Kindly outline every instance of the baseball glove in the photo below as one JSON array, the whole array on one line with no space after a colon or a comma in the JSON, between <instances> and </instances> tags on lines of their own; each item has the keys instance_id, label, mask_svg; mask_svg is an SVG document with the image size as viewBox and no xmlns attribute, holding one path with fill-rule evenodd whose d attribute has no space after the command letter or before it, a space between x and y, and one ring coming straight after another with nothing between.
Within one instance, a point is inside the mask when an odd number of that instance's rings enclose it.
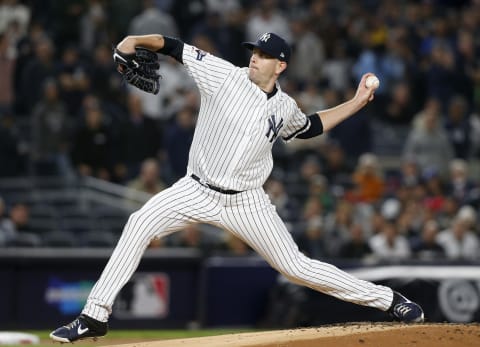
<instances>
[{"instance_id":1,"label":"baseball glove","mask_svg":"<svg viewBox=\"0 0 480 347\"><path fill-rule=\"evenodd\" d=\"M161 76L157 73L160 66L158 59L157 53L154 52L145 48L137 47L135 53L128 54L121 52L115 47L113 57L114 61L117 65L117 69L123 76L126 82L148 93L157 94L160 86L159 81Z\"/></svg>"}]
</instances>

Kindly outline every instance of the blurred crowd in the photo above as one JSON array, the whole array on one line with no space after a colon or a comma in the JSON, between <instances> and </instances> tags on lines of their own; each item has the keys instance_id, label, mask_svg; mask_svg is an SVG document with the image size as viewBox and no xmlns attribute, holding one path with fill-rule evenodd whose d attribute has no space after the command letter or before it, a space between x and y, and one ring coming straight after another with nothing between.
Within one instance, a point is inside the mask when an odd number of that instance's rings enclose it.
<instances>
[{"instance_id":1,"label":"blurred crowd","mask_svg":"<svg viewBox=\"0 0 480 347\"><path fill-rule=\"evenodd\" d=\"M275 168L264 188L304 252L315 258L340 257L394 259L429 258L471 259L480 257L479 233L480 183L480 1L421 0L417 1L371 0L356 1L336 0L145 0L141 1L109 0L30 1L1 0L0 7L0 177L27 176L60 176L69 180L79 176L91 176L150 193L156 193L184 175L199 105L199 93L183 68L171 58L160 56L162 81L159 95L153 96L131 88L123 82L111 58L112 49L125 35L159 33L179 38L241 66L248 65L249 53L239 43L253 40L266 31L277 32L291 44L293 52L288 68L280 80L283 89L295 98L306 114L336 105L352 97L362 73L374 72L382 82L372 103L329 133L308 141L298 140L288 145L278 142L274 146ZM12 234L6 230L14 211L6 202L0 213L0 244ZM191 247L206 244L204 232L189 238ZM182 244L180 235L172 244ZM251 251L246 246L239 253Z\"/></svg>"}]
</instances>

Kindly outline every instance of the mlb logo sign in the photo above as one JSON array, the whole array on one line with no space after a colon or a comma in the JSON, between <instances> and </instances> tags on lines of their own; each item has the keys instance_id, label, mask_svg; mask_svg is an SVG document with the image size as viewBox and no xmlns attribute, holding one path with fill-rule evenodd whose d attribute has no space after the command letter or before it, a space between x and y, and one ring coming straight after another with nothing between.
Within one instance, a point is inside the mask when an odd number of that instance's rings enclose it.
<instances>
[{"instance_id":1,"label":"mlb logo sign","mask_svg":"<svg viewBox=\"0 0 480 347\"><path fill-rule=\"evenodd\" d=\"M166 317L169 312L170 288L170 281L168 275L161 273L140 273L133 276L131 280L121 291L113 307L113 317L120 319L139 319L162 318Z\"/></svg>"}]
</instances>

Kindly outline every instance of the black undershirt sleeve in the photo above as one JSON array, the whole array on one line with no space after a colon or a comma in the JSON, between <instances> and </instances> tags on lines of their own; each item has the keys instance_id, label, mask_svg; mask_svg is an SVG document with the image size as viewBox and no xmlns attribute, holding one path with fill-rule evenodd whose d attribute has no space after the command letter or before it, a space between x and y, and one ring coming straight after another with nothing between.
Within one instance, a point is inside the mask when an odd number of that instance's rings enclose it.
<instances>
[{"instance_id":1,"label":"black undershirt sleeve","mask_svg":"<svg viewBox=\"0 0 480 347\"><path fill-rule=\"evenodd\" d=\"M183 59L182 59L184 43L180 40L166 36L163 36L164 40L164 47L157 51L159 53L173 57L174 59L183 64Z\"/></svg>"},{"instance_id":2,"label":"black undershirt sleeve","mask_svg":"<svg viewBox=\"0 0 480 347\"><path fill-rule=\"evenodd\" d=\"M323 133L323 125L319 116L315 113L316 114L309 115L308 117L311 123L309 128L307 131L300 134L296 136L297 138L304 139L308 139L319 135Z\"/></svg>"}]
</instances>

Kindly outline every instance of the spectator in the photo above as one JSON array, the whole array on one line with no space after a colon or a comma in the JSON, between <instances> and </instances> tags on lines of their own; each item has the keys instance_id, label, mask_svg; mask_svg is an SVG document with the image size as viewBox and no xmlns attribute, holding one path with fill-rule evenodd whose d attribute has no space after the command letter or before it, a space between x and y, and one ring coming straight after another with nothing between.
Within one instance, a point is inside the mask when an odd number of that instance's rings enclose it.
<instances>
[{"instance_id":1,"label":"spectator","mask_svg":"<svg viewBox=\"0 0 480 347\"><path fill-rule=\"evenodd\" d=\"M381 82L380 86L376 92L376 96L380 98L386 94L395 80L403 76L403 65L397 66L389 59L389 53L386 49L385 43L387 37L387 33L385 25L375 21L371 28L367 28L366 32L363 35L363 48L353 66L352 69L355 80L359 81L362 75L365 71L369 71L375 74Z\"/></svg>"},{"instance_id":2,"label":"spectator","mask_svg":"<svg viewBox=\"0 0 480 347\"><path fill-rule=\"evenodd\" d=\"M352 176L352 180L355 186L353 198L357 201L369 203L375 203L382 197L385 191L385 184L377 156L370 153L366 153L359 157L357 166Z\"/></svg>"},{"instance_id":3,"label":"spectator","mask_svg":"<svg viewBox=\"0 0 480 347\"><path fill-rule=\"evenodd\" d=\"M34 58L34 48L36 42L43 39L48 36L43 26L34 22L28 30L28 35L19 38L18 42L13 45L16 52L15 68L13 77L14 79L14 113L21 115L27 115L27 106L22 98L23 97L22 84L22 77L25 67L29 65Z\"/></svg>"},{"instance_id":4,"label":"spectator","mask_svg":"<svg viewBox=\"0 0 480 347\"><path fill-rule=\"evenodd\" d=\"M23 147L23 141L20 137L17 127L15 123L15 119L10 113L8 114L0 115L0 177L13 177L26 174L26 151Z\"/></svg>"},{"instance_id":5,"label":"spectator","mask_svg":"<svg viewBox=\"0 0 480 347\"><path fill-rule=\"evenodd\" d=\"M460 207L458 200L451 196L446 196L441 209L435 213L430 214L435 218L439 225L439 229L442 230L449 228L452 224L454 219L457 214Z\"/></svg>"},{"instance_id":6,"label":"spectator","mask_svg":"<svg viewBox=\"0 0 480 347\"><path fill-rule=\"evenodd\" d=\"M161 33L167 36L174 37L178 37L178 32L177 25L174 18L169 14L157 8L154 0L142 0L143 6L143 11L132 19L129 26L129 35L145 35L155 33Z\"/></svg>"},{"instance_id":7,"label":"spectator","mask_svg":"<svg viewBox=\"0 0 480 347\"><path fill-rule=\"evenodd\" d=\"M278 0L261 0L255 8L246 23L246 41L256 41L261 34L267 32L274 32L291 44L293 44L291 32L285 14L278 9Z\"/></svg>"},{"instance_id":8,"label":"spectator","mask_svg":"<svg viewBox=\"0 0 480 347\"><path fill-rule=\"evenodd\" d=\"M128 182L127 186L132 189L143 192L153 195L161 191L166 188L166 184L162 181L161 176L161 170L159 164L157 160L152 158L146 158L142 163L140 173L138 177Z\"/></svg>"},{"instance_id":9,"label":"spectator","mask_svg":"<svg viewBox=\"0 0 480 347\"><path fill-rule=\"evenodd\" d=\"M290 27L293 36L294 46L288 68L287 73L290 78L301 83L312 82L317 82L321 76L323 63L325 59L325 53L323 43L319 37L314 34L308 26L307 21L307 17L304 15L297 15L290 19Z\"/></svg>"},{"instance_id":10,"label":"spectator","mask_svg":"<svg viewBox=\"0 0 480 347\"><path fill-rule=\"evenodd\" d=\"M15 237L9 241L8 246L17 246L36 247L40 246L42 242L41 238L39 234L40 230L35 230L35 225L31 223L30 218L30 207L26 204L22 202L16 202L11 206L9 216L10 226L8 227L15 231L14 232Z\"/></svg>"},{"instance_id":11,"label":"spectator","mask_svg":"<svg viewBox=\"0 0 480 347\"><path fill-rule=\"evenodd\" d=\"M241 1L239 0L207 0L205 1L207 8L207 12L210 13L217 13L221 15L222 16L227 16L233 12L234 11L241 9Z\"/></svg>"},{"instance_id":12,"label":"spectator","mask_svg":"<svg viewBox=\"0 0 480 347\"><path fill-rule=\"evenodd\" d=\"M61 97L67 108L69 115L75 115L78 110L81 106L81 102L87 93L90 87L90 83L86 68L81 60L79 51L77 47L73 45L67 45L61 55L61 60L58 65L56 73Z\"/></svg>"},{"instance_id":13,"label":"spectator","mask_svg":"<svg viewBox=\"0 0 480 347\"><path fill-rule=\"evenodd\" d=\"M59 97L59 92L57 84L55 80L46 80L44 88L44 96L34 108L31 122L32 138L31 160L33 161L35 175L52 176L58 175L67 178L72 178L73 173L68 153L69 151L69 142L71 134L71 124L64 101Z\"/></svg>"},{"instance_id":14,"label":"spectator","mask_svg":"<svg viewBox=\"0 0 480 347\"><path fill-rule=\"evenodd\" d=\"M218 50L216 43L210 36L205 34L201 32L195 34L192 38L192 42L195 46L196 47L206 52L212 53L213 54L217 56L220 56L220 52Z\"/></svg>"},{"instance_id":15,"label":"spectator","mask_svg":"<svg viewBox=\"0 0 480 347\"><path fill-rule=\"evenodd\" d=\"M400 233L408 238L416 237L420 234L424 224L426 220L434 216L435 214L428 210L421 201L419 201L412 199L405 202L400 211L396 221L397 226Z\"/></svg>"},{"instance_id":16,"label":"spectator","mask_svg":"<svg viewBox=\"0 0 480 347\"><path fill-rule=\"evenodd\" d=\"M478 54L478 46L475 41L475 29L467 28L464 27L456 31L456 67L460 81L459 86L461 89L454 91L461 94L466 99L469 104L475 99L474 91L478 85L478 75L480 72L480 65L477 58Z\"/></svg>"},{"instance_id":17,"label":"spectator","mask_svg":"<svg viewBox=\"0 0 480 347\"><path fill-rule=\"evenodd\" d=\"M434 114L438 122L434 126L443 127L443 122L446 116L444 114L442 110L442 106L440 100L433 97L429 97L425 102L422 109L417 113L415 115L413 119L412 128L415 129L419 129L424 128L425 124L425 119L429 117L428 114Z\"/></svg>"},{"instance_id":18,"label":"spectator","mask_svg":"<svg viewBox=\"0 0 480 347\"><path fill-rule=\"evenodd\" d=\"M350 230L354 222L354 218L355 206L350 202L346 200L339 200L336 205L336 209L330 213L326 214L324 221L325 238L327 239L329 246L331 245L336 250L338 246L342 244L348 240L350 236Z\"/></svg>"},{"instance_id":19,"label":"spectator","mask_svg":"<svg viewBox=\"0 0 480 347\"><path fill-rule=\"evenodd\" d=\"M285 222L287 226L292 223L297 222L299 214L299 206L296 200L286 192L284 183L279 179L274 177L270 177L265 184L265 191L268 195L272 203L275 207L279 215Z\"/></svg>"},{"instance_id":20,"label":"spectator","mask_svg":"<svg viewBox=\"0 0 480 347\"><path fill-rule=\"evenodd\" d=\"M144 114L140 97L136 94L130 93L127 100L128 111L126 120L123 125L121 134L122 148L122 162L127 166L127 175L126 179L128 180L138 175L142 161L148 158L160 158L160 152L162 144L162 133L160 128L158 122L148 117Z\"/></svg>"},{"instance_id":21,"label":"spectator","mask_svg":"<svg viewBox=\"0 0 480 347\"><path fill-rule=\"evenodd\" d=\"M161 83L161 87L158 95L147 93L129 85L127 85L129 93L137 94L141 99L143 111L147 117L161 121L163 123L170 121L181 109L193 103L197 106L198 102L198 91L192 87L192 83L185 70L178 66L173 59L160 55L160 68L158 72L162 77L162 81L168 81L168 83Z\"/></svg>"},{"instance_id":22,"label":"spectator","mask_svg":"<svg viewBox=\"0 0 480 347\"><path fill-rule=\"evenodd\" d=\"M436 213L442 209L445 201L444 187L443 180L435 169L426 169L423 174L424 183L426 195L423 202L424 206L432 212Z\"/></svg>"},{"instance_id":23,"label":"spectator","mask_svg":"<svg viewBox=\"0 0 480 347\"><path fill-rule=\"evenodd\" d=\"M367 241L362 225L357 223L353 223L349 229L349 238L343 242L338 253L338 257L349 259L362 259L367 257L371 255L372 251Z\"/></svg>"},{"instance_id":24,"label":"spectator","mask_svg":"<svg viewBox=\"0 0 480 347\"><path fill-rule=\"evenodd\" d=\"M445 124L446 132L454 151L454 157L468 160L470 158L472 146L472 142L470 138L471 133L470 130L470 123L468 115L468 105L466 100L463 96L457 95L451 98L448 102L447 111L447 118Z\"/></svg>"},{"instance_id":25,"label":"spectator","mask_svg":"<svg viewBox=\"0 0 480 347\"><path fill-rule=\"evenodd\" d=\"M332 49L333 51L330 57L326 55L326 59L321 68L323 78L327 81L327 85L336 90L347 90L351 82L350 72L352 63L352 58L348 55L347 48L347 44L346 40L339 40Z\"/></svg>"},{"instance_id":26,"label":"spectator","mask_svg":"<svg viewBox=\"0 0 480 347\"><path fill-rule=\"evenodd\" d=\"M301 108L305 113L310 114L316 112L315 110L322 109L325 105L324 99L320 89L316 82L307 80L299 82L304 86L301 91L297 94L296 98L298 103ZM296 81L295 80L292 75L292 80Z\"/></svg>"},{"instance_id":27,"label":"spectator","mask_svg":"<svg viewBox=\"0 0 480 347\"><path fill-rule=\"evenodd\" d=\"M47 23L49 31L55 32L55 41L58 48L63 49L64 45L74 42L80 42L81 21L87 6L87 2L83 0L71 0L69 1L54 1L50 3L51 9L51 13L49 17L50 22ZM54 21L50 20L55 17Z\"/></svg>"},{"instance_id":28,"label":"spectator","mask_svg":"<svg viewBox=\"0 0 480 347\"><path fill-rule=\"evenodd\" d=\"M110 41L108 24L109 20L105 8L105 3L100 0L91 0L87 3L85 11L82 16L80 22L80 43L81 49L85 52L92 52L97 45L104 44Z\"/></svg>"},{"instance_id":29,"label":"spectator","mask_svg":"<svg viewBox=\"0 0 480 347\"><path fill-rule=\"evenodd\" d=\"M477 226L478 222L477 217L477 213L474 207L469 205L462 205L464 206L460 207L457 214L458 218L465 222L467 228L476 234L478 228Z\"/></svg>"},{"instance_id":30,"label":"spectator","mask_svg":"<svg viewBox=\"0 0 480 347\"><path fill-rule=\"evenodd\" d=\"M323 216L325 211L324 212L324 207L321 200L320 201L317 197L311 196L306 198L306 200L303 206L301 217L302 221L305 221L318 216Z\"/></svg>"},{"instance_id":31,"label":"spectator","mask_svg":"<svg viewBox=\"0 0 480 347\"><path fill-rule=\"evenodd\" d=\"M296 237L296 241L299 248L304 254L311 258L316 259L325 259L329 254L329 250L331 250L331 244L327 244L324 233L324 225L322 217L318 216L306 221L306 226L305 230Z\"/></svg>"},{"instance_id":32,"label":"spectator","mask_svg":"<svg viewBox=\"0 0 480 347\"><path fill-rule=\"evenodd\" d=\"M10 44L10 37L4 33L0 33L0 76L3 76L0 80L0 114L11 113L14 99L14 74L15 70L16 58L15 52L11 49Z\"/></svg>"},{"instance_id":33,"label":"spectator","mask_svg":"<svg viewBox=\"0 0 480 347\"><path fill-rule=\"evenodd\" d=\"M400 169L400 185L406 187L414 187L421 184L421 173L419 169L418 163L416 162L414 158L403 158Z\"/></svg>"},{"instance_id":34,"label":"spectator","mask_svg":"<svg viewBox=\"0 0 480 347\"><path fill-rule=\"evenodd\" d=\"M17 232L13 223L10 219L7 214L5 202L1 196L0 198L0 247L4 246L8 246L11 241L15 239Z\"/></svg>"},{"instance_id":35,"label":"spectator","mask_svg":"<svg viewBox=\"0 0 480 347\"><path fill-rule=\"evenodd\" d=\"M179 112L176 116L174 123L168 126L165 132L165 148L169 164L170 164L173 177L171 179L176 179L182 177L185 173L187 165L190 146L193 139L193 135L196 121L195 115L192 109L186 107Z\"/></svg>"},{"instance_id":36,"label":"spectator","mask_svg":"<svg viewBox=\"0 0 480 347\"><path fill-rule=\"evenodd\" d=\"M5 32L14 22L18 27L18 31L20 36L25 34L30 23L31 15L31 11L30 7L17 0L3 0L0 6L0 32Z\"/></svg>"},{"instance_id":37,"label":"spectator","mask_svg":"<svg viewBox=\"0 0 480 347\"><path fill-rule=\"evenodd\" d=\"M189 224L184 227L180 232L176 234L171 236L167 245L170 247L175 247L195 249L201 251L204 255L208 255L212 250L215 246L215 242L209 238L209 237L202 229L200 224Z\"/></svg>"},{"instance_id":38,"label":"spectator","mask_svg":"<svg viewBox=\"0 0 480 347\"><path fill-rule=\"evenodd\" d=\"M372 139L373 135L371 122L369 118L369 108L368 106L358 112L355 117L351 117L340 124L329 132L329 136L341 146L347 157L347 162L353 166L358 157L364 153L372 151L373 145ZM326 102L326 107L331 107L333 100L338 100L339 94L338 92L331 89L327 89L324 94L324 98ZM345 92L343 97L347 98L353 97L354 90L350 87ZM361 133L361 137L357 135Z\"/></svg>"},{"instance_id":39,"label":"spectator","mask_svg":"<svg viewBox=\"0 0 480 347\"><path fill-rule=\"evenodd\" d=\"M446 254L449 259L474 259L479 257L480 247L480 243L478 237L470 228L472 224L472 220L476 219L475 213L471 208L462 213L459 210L459 212L453 221L451 227L440 232L437 237L437 241L445 250Z\"/></svg>"},{"instance_id":40,"label":"spectator","mask_svg":"<svg viewBox=\"0 0 480 347\"><path fill-rule=\"evenodd\" d=\"M200 22L191 32L192 42L194 42L195 46L211 53L214 53L214 51L204 49L195 42L197 37L204 37L211 40L211 45L215 47L218 55L233 63L234 61L238 62L240 66L245 64L245 53L242 49L241 45L232 45L231 42L241 42L245 41L244 33L244 29L240 27L240 23L237 22L244 17L237 9L232 9L222 16L220 12L214 11L208 11L204 21Z\"/></svg>"},{"instance_id":41,"label":"spectator","mask_svg":"<svg viewBox=\"0 0 480 347\"><path fill-rule=\"evenodd\" d=\"M472 140L472 153L470 157L470 163L472 170L473 168L471 176L476 178L480 176L480 112L480 97L479 97L477 109L479 110L475 113L471 114L470 120L469 125L470 123L470 129L471 133L470 137Z\"/></svg>"},{"instance_id":42,"label":"spectator","mask_svg":"<svg viewBox=\"0 0 480 347\"><path fill-rule=\"evenodd\" d=\"M123 81L121 76L117 71L112 58L111 48L105 44L100 44L93 49L92 63L88 71L90 83L90 89L92 93L105 102L111 104L120 104L121 97L125 96L123 92L126 88L122 88Z\"/></svg>"},{"instance_id":43,"label":"spectator","mask_svg":"<svg viewBox=\"0 0 480 347\"><path fill-rule=\"evenodd\" d=\"M426 73L426 82L429 95L438 99L445 103L453 96L456 90L461 90L461 79L457 70L456 71L454 54L452 48L449 43L444 40L435 40L433 44L430 56L430 60L431 60Z\"/></svg>"},{"instance_id":44,"label":"spectator","mask_svg":"<svg viewBox=\"0 0 480 347\"><path fill-rule=\"evenodd\" d=\"M218 14L217 18L220 26L216 34L210 37L214 37L215 43L224 58L229 61L238 66L244 66L248 60L248 59L242 46L234 43L237 42L242 42L246 41L245 36L245 23L247 15L246 11L241 7L237 0L230 1L216 1L220 5L215 7L214 9L209 9L209 13L212 15ZM210 5L213 1L206 1Z\"/></svg>"},{"instance_id":45,"label":"spectator","mask_svg":"<svg viewBox=\"0 0 480 347\"><path fill-rule=\"evenodd\" d=\"M176 114L184 108L198 109L200 96L198 90L192 84L185 70L180 68L173 59L168 59L162 64L161 64L159 72L163 79L168 79L170 83L163 85L160 89L159 94L161 102L158 106L158 116L151 112L154 110L151 107L151 111L147 112L145 100L143 100L145 113L150 117L158 119L163 123L169 122L174 119Z\"/></svg>"},{"instance_id":46,"label":"spectator","mask_svg":"<svg viewBox=\"0 0 480 347\"><path fill-rule=\"evenodd\" d=\"M34 55L24 67L21 74L19 84L20 97L24 106L25 113L28 114L38 102L41 98L42 91L46 80L56 77L56 63L54 55L54 46L52 41L47 37L43 37L34 42Z\"/></svg>"},{"instance_id":47,"label":"spectator","mask_svg":"<svg viewBox=\"0 0 480 347\"><path fill-rule=\"evenodd\" d=\"M381 204L380 208L380 212L383 218L387 221L389 221L395 223L399 218L404 211L403 212L403 207L400 202L400 201L395 198L386 198Z\"/></svg>"},{"instance_id":48,"label":"spectator","mask_svg":"<svg viewBox=\"0 0 480 347\"><path fill-rule=\"evenodd\" d=\"M369 245L373 251L373 255L379 259L386 260L399 260L408 258L411 254L411 250L407 238L400 234L399 234L395 224L387 221L383 226L383 230L379 233L373 236L369 241Z\"/></svg>"},{"instance_id":49,"label":"spectator","mask_svg":"<svg viewBox=\"0 0 480 347\"><path fill-rule=\"evenodd\" d=\"M326 145L323 153L324 159L324 163L322 171L328 182L331 187L337 189L343 189L351 183L351 176L354 169L347 161L346 155L343 149L337 142L333 141L329 141Z\"/></svg>"},{"instance_id":50,"label":"spectator","mask_svg":"<svg viewBox=\"0 0 480 347\"><path fill-rule=\"evenodd\" d=\"M403 152L404 158L412 158L420 165L420 170L431 169L438 170L441 176L445 176L447 172L447 167L450 160L453 159L453 150L447 136L440 123L438 111L439 106L436 101L430 99L427 103L421 117L418 121L418 125L413 128L408 135Z\"/></svg>"},{"instance_id":51,"label":"spectator","mask_svg":"<svg viewBox=\"0 0 480 347\"><path fill-rule=\"evenodd\" d=\"M239 238L233 235L234 234L226 231L223 235L223 242L216 246L215 250L215 255L232 256L248 256L253 254L253 250L249 246L249 245Z\"/></svg>"},{"instance_id":52,"label":"spectator","mask_svg":"<svg viewBox=\"0 0 480 347\"><path fill-rule=\"evenodd\" d=\"M445 258L445 251L443 247L437 242L437 238L439 230L439 226L437 222L433 219L425 222L421 232L420 236L412 239L411 243L411 247L415 257L420 260L433 260Z\"/></svg>"},{"instance_id":53,"label":"spectator","mask_svg":"<svg viewBox=\"0 0 480 347\"><path fill-rule=\"evenodd\" d=\"M324 213L330 213L334 208L334 199L332 195L329 190L329 185L326 179L323 175L316 175L311 178L309 186L309 197L318 199L321 203Z\"/></svg>"},{"instance_id":54,"label":"spectator","mask_svg":"<svg viewBox=\"0 0 480 347\"><path fill-rule=\"evenodd\" d=\"M10 209L9 216L11 222L14 230L16 234L21 233L27 233L33 231L33 227L30 222L30 210L28 205L22 202L19 202L12 205Z\"/></svg>"},{"instance_id":55,"label":"spectator","mask_svg":"<svg viewBox=\"0 0 480 347\"><path fill-rule=\"evenodd\" d=\"M380 121L394 126L407 125L411 122L416 110L413 107L413 98L411 94L411 88L406 81L396 81L392 86L386 98L386 103L377 103L377 109L382 109L377 115Z\"/></svg>"},{"instance_id":56,"label":"spectator","mask_svg":"<svg viewBox=\"0 0 480 347\"><path fill-rule=\"evenodd\" d=\"M476 199L475 195L478 188L476 184L470 179L468 169L468 164L465 160L461 159L455 159L450 162L449 167L449 180L447 181L446 192L447 195L452 197L458 201L462 204L466 204L470 203Z\"/></svg>"},{"instance_id":57,"label":"spectator","mask_svg":"<svg viewBox=\"0 0 480 347\"><path fill-rule=\"evenodd\" d=\"M97 99L93 97L87 97L84 101L85 114L83 123L78 127L72 143L72 160L81 176L93 176L108 181L112 179L113 157L112 148L114 140L111 127L107 123L105 115Z\"/></svg>"},{"instance_id":58,"label":"spectator","mask_svg":"<svg viewBox=\"0 0 480 347\"><path fill-rule=\"evenodd\" d=\"M308 187L314 177L321 174L322 169L320 161L318 160L316 156L309 156L300 164L300 175L298 183L299 183L308 190Z\"/></svg>"},{"instance_id":59,"label":"spectator","mask_svg":"<svg viewBox=\"0 0 480 347\"><path fill-rule=\"evenodd\" d=\"M204 21L206 13L207 7L204 0L184 0L182 1L172 1L171 9L170 12L175 19L178 27L180 37L186 40L190 40L192 36L192 29Z\"/></svg>"}]
</instances>

